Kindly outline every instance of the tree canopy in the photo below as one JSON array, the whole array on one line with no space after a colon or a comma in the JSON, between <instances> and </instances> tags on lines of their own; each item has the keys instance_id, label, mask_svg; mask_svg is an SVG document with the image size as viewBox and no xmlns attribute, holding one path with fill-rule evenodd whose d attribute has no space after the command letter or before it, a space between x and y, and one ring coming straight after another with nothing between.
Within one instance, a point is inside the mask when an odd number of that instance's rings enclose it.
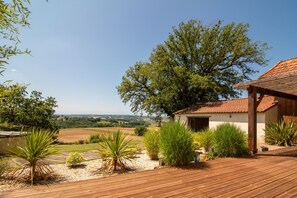
<instances>
[{"instance_id":1,"label":"tree canopy","mask_svg":"<svg viewBox=\"0 0 297 198\"><path fill-rule=\"evenodd\" d=\"M123 102L131 104L131 111L135 113L144 111L148 113L165 114L172 116L175 111L203 102L210 101L216 101L220 99L226 99L239 96L240 92L232 88L233 84L246 80L249 80L251 75L257 72L257 67L266 64L265 53L268 47L266 43L259 41L254 41L248 36L249 24L239 23L232 23L224 25L221 20L216 23L211 25L203 25L201 21L195 20L191 20L186 23L180 23L178 27L174 27L165 42L156 46L152 52L147 62L138 62L127 70L125 74L122 78L122 82L117 88Z\"/></svg>"},{"instance_id":2,"label":"tree canopy","mask_svg":"<svg viewBox=\"0 0 297 198\"><path fill-rule=\"evenodd\" d=\"M14 0L7 2L3 0L0 0L0 37L1 41L0 48L0 74L4 71L6 65L10 57L19 54L29 53L29 50L22 50L18 47L20 43L19 34L19 27L29 27L28 19L30 12L27 6L30 2L30 0Z\"/></svg>"},{"instance_id":3,"label":"tree canopy","mask_svg":"<svg viewBox=\"0 0 297 198\"><path fill-rule=\"evenodd\" d=\"M51 119L55 112L54 108L57 107L55 98L51 97L44 98L41 92L34 91L33 90L29 96L26 90L28 87L17 84L11 85L6 83L0 86L0 90L6 90L10 94L0 100L0 123L5 123L0 126L3 130L20 130L20 128L40 128L45 129L56 130L57 126L51 120Z\"/></svg>"}]
</instances>

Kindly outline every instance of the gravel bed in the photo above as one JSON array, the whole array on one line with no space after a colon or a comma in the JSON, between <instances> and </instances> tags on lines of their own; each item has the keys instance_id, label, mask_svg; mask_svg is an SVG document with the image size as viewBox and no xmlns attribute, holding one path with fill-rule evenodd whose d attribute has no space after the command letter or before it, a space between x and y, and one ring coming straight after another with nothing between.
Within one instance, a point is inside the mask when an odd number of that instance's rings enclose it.
<instances>
[{"instance_id":1,"label":"gravel bed","mask_svg":"<svg viewBox=\"0 0 297 198\"><path fill-rule=\"evenodd\" d=\"M103 174L99 174L97 170L101 167L102 161L103 160L98 159L92 160L84 162L82 166L75 168L70 168L65 164L54 164L50 165L56 175L55 179L42 182L42 185L45 185L57 183L65 183L84 180L103 177ZM140 152L142 153L137 154L136 158L129 162L128 161L128 166L134 171L140 171L153 169L159 166L159 162L157 161L150 160L148 156L145 151ZM29 186L29 184L19 183L12 184L12 181L6 181L0 179L0 191L8 190L13 189ZM36 185L41 185L40 183Z\"/></svg>"}]
</instances>

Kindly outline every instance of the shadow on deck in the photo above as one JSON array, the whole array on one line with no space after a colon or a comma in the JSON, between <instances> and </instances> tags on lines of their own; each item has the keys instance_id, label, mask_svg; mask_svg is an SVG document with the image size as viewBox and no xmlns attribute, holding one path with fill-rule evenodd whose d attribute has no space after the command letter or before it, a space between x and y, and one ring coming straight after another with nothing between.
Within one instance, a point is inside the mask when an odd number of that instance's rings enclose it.
<instances>
[{"instance_id":1,"label":"shadow on deck","mask_svg":"<svg viewBox=\"0 0 297 198\"><path fill-rule=\"evenodd\" d=\"M130 197L210 197L297 197L297 158L293 157L297 152L297 147L291 147L259 154L253 157L243 158L226 158L195 164L181 168L172 168L168 167L152 170L119 175L111 177L61 184L46 186L39 186L3 192L0 196L5 197L48 197Z\"/></svg>"}]
</instances>

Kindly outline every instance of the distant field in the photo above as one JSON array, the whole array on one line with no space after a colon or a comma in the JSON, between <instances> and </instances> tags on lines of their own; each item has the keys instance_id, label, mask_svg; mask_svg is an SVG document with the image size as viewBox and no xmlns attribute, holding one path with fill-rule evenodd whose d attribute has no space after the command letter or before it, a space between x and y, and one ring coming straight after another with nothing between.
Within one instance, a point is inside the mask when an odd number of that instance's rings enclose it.
<instances>
[{"instance_id":1,"label":"distant field","mask_svg":"<svg viewBox=\"0 0 297 198\"><path fill-rule=\"evenodd\" d=\"M119 130L120 130L126 134L129 134L131 139L136 140L141 140L144 138L142 137L136 136L134 133L134 128L120 128L106 127L104 128L81 128L65 129L61 129L59 133L59 141L61 141L67 143L76 142L80 140L88 140L88 139L91 134L104 133L109 132L113 132Z\"/></svg>"}]
</instances>

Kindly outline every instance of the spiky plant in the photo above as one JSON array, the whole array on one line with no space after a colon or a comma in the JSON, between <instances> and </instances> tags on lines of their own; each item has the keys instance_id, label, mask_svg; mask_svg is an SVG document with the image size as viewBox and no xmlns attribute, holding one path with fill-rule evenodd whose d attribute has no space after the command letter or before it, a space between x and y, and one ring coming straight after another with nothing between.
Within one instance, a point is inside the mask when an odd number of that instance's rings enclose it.
<instances>
[{"instance_id":1,"label":"spiky plant","mask_svg":"<svg viewBox=\"0 0 297 198\"><path fill-rule=\"evenodd\" d=\"M44 159L50 155L51 155L57 152L52 147L53 140L52 137L53 133L49 131L45 130L39 130L33 129L32 131L27 134L25 138L25 142L24 146L17 146L10 150L10 154L14 157L20 158L28 162L23 166L22 165L21 171L18 172L18 177L19 176L23 173L26 168L30 168L30 181L32 185L34 184L34 180L36 176L36 175L41 176L45 174L50 173L51 171L50 167L43 162L42 163L42 159Z\"/></svg>"},{"instance_id":2,"label":"spiky plant","mask_svg":"<svg viewBox=\"0 0 297 198\"><path fill-rule=\"evenodd\" d=\"M292 120L290 120L287 122L286 122L283 120L282 120L275 123L270 123L266 126L265 133L265 139L266 143L274 145L285 146L292 146L296 144L297 140L297 128Z\"/></svg>"},{"instance_id":3,"label":"spiky plant","mask_svg":"<svg viewBox=\"0 0 297 198\"><path fill-rule=\"evenodd\" d=\"M124 169L128 167L127 166L126 162L131 160L134 158L137 151L131 139L128 139L128 136L124 134L118 130L119 131L112 133L107 134L109 135L102 135L102 142L99 143L99 153L101 157L103 160L103 164L102 169L106 169L111 172L116 171L117 171L118 166Z\"/></svg>"}]
</instances>

